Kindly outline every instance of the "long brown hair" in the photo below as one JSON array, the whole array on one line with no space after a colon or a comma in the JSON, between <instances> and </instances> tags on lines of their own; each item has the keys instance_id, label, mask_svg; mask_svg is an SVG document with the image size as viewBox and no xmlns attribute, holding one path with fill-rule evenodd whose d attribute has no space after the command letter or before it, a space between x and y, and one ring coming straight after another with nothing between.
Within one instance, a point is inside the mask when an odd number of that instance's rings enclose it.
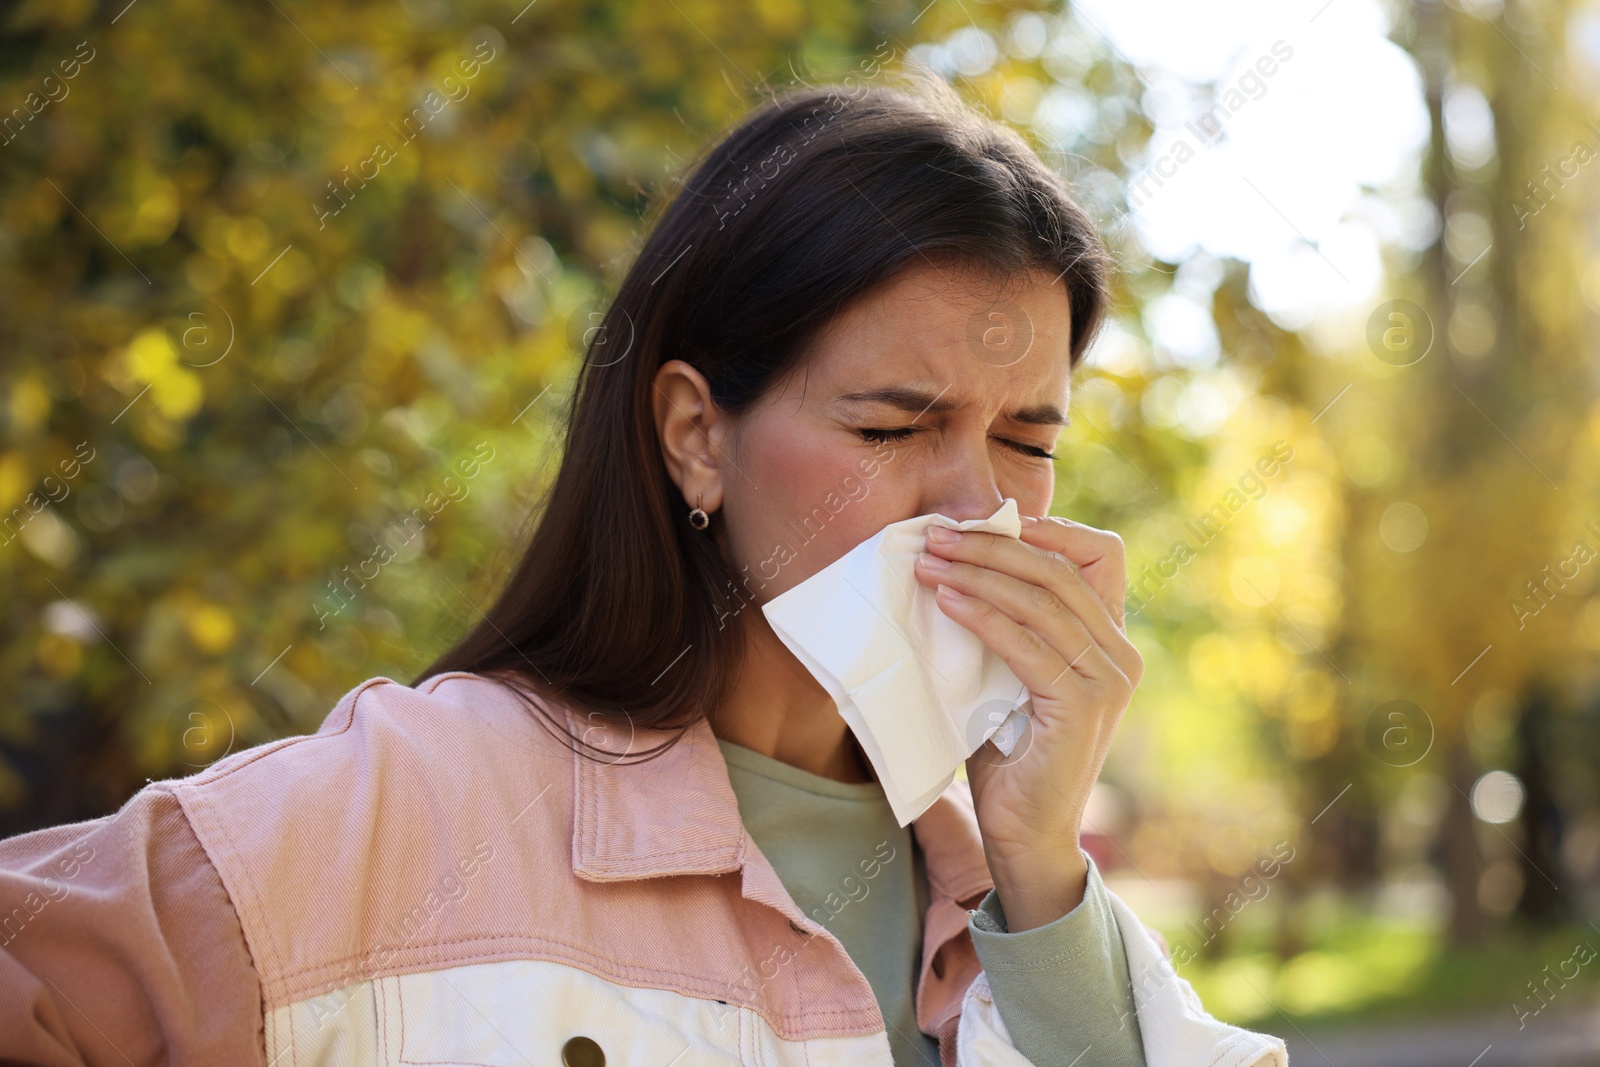
<instances>
[{"instance_id":1,"label":"long brown hair","mask_svg":"<svg viewBox=\"0 0 1600 1067\"><path fill-rule=\"evenodd\" d=\"M652 402L655 374L666 360L683 359L705 375L718 408L737 417L804 359L811 341L846 306L929 256L1010 277L1038 268L1065 279L1071 315L1070 359L1075 367L1101 320L1107 298L1108 257L1091 221L1019 134L971 109L935 73L914 71L893 85L846 82L784 90L750 113L697 162L675 196L653 209L657 219L585 352L566 415L565 447L559 469L538 506L529 545L485 616L410 684L450 670L487 675L609 725L628 728L630 754L651 758L725 699L743 661L739 629L722 622L741 607L731 570L710 534L693 528L661 455ZM569 733L559 712L540 707L544 720L581 753L616 760L615 747ZM631 751L632 728L678 729L674 738L645 752Z\"/></svg>"}]
</instances>

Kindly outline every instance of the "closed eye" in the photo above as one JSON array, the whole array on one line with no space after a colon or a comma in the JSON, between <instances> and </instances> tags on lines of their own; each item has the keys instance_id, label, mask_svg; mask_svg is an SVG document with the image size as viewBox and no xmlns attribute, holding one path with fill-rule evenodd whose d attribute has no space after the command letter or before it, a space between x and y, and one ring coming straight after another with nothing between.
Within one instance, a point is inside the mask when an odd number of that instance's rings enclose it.
<instances>
[{"instance_id":1,"label":"closed eye","mask_svg":"<svg viewBox=\"0 0 1600 1067\"><path fill-rule=\"evenodd\" d=\"M898 442L905 440L918 430L914 428L904 428L886 429L862 428L857 431L866 442L873 443Z\"/></svg>"},{"instance_id":2,"label":"closed eye","mask_svg":"<svg viewBox=\"0 0 1600 1067\"><path fill-rule=\"evenodd\" d=\"M927 427L903 427L901 428L861 428L857 431L864 440L870 443L902 442ZM994 438L1022 455L1050 460L1055 459L1055 453L1036 446L1003 438Z\"/></svg>"}]
</instances>

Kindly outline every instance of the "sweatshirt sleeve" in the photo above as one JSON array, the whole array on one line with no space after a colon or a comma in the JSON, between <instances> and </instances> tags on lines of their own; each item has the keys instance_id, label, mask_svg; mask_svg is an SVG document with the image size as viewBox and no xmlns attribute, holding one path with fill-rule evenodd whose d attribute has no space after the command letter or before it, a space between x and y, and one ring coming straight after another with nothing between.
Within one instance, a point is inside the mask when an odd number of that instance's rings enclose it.
<instances>
[{"instance_id":1,"label":"sweatshirt sleeve","mask_svg":"<svg viewBox=\"0 0 1600 1067\"><path fill-rule=\"evenodd\" d=\"M1085 854L1089 866L1085 898L1075 909L1049 924L1019 933L1008 933L998 895L991 889L969 919L969 928L1000 1016L1017 1050L1038 1067L1144 1067L1145 1061L1128 964L1119 928L1094 862Z\"/></svg>"},{"instance_id":2,"label":"sweatshirt sleeve","mask_svg":"<svg viewBox=\"0 0 1600 1067\"><path fill-rule=\"evenodd\" d=\"M265 1064L261 991L237 915L217 873L166 782L144 788L113 816L45 829L0 841L0 1061L52 1067L141 1064Z\"/></svg>"}]
</instances>

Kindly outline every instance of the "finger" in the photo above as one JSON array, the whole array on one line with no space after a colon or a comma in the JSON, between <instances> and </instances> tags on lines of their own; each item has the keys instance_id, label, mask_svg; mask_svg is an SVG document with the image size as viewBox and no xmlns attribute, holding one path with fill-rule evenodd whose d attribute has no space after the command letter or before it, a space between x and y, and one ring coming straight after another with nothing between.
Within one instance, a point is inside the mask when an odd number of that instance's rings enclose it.
<instances>
[{"instance_id":1,"label":"finger","mask_svg":"<svg viewBox=\"0 0 1600 1067\"><path fill-rule=\"evenodd\" d=\"M950 544L929 541L929 554L945 559L970 563L1007 574L1035 587L1044 587L1079 617L1098 641L1109 650L1120 649L1120 660L1127 660L1134 649L1127 642L1124 628L1112 614L1104 599L1066 559L1046 548L990 532L966 531ZM975 587L971 591L976 595L988 597L985 589ZM1052 609L1056 606L1048 601L1040 601L1043 607ZM1013 595L1009 601L1016 604L1018 597Z\"/></svg>"},{"instance_id":2,"label":"finger","mask_svg":"<svg viewBox=\"0 0 1600 1067\"><path fill-rule=\"evenodd\" d=\"M1005 662L1035 697L1049 697L1064 701L1078 687L1121 676L1098 644L1085 636L1083 648L1067 659L1035 632L1013 621L994 605L980 598L965 596L945 585L946 592L936 592L942 611L976 635Z\"/></svg>"},{"instance_id":3,"label":"finger","mask_svg":"<svg viewBox=\"0 0 1600 1067\"><path fill-rule=\"evenodd\" d=\"M1126 569L1124 544L1119 535L1056 516L1046 516L1033 523L1023 522L1021 541L1058 553L1076 565L1080 574L1105 604L1119 627L1125 626Z\"/></svg>"},{"instance_id":4,"label":"finger","mask_svg":"<svg viewBox=\"0 0 1600 1067\"><path fill-rule=\"evenodd\" d=\"M1045 568L1026 561L1020 568L1032 571L1024 579L990 566L949 559L941 569L933 563L943 558L927 554L918 558L919 569L928 584L949 586L961 593L994 605L1015 623L1038 634L1067 661L1077 658L1087 642L1100 646L1126 644L1126 640L1097 597L1059 559L1054 562L1055 575L1037 573ZM1037 550L1013 544L1025 554L1037 554ZM1050 586L1053 581L1065 587L1060 595Z\"/></svg>"}]
</instances>

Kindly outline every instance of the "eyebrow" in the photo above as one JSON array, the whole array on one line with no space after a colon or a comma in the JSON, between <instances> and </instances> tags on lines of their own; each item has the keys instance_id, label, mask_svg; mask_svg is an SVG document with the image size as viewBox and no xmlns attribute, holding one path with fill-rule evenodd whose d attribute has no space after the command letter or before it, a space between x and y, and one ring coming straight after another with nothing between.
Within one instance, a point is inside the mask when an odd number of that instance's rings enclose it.
<instances>
[{"instance_id":1,"label":"eyebrow","mask_svg":"<svg viewBox=\"0 0 1600 1067\"><path fill-rule=\"evenodd\" d=\"M960 401L944 398L942 391L937 394L913 387L890 387L845 394L837 397L837 401L852 404L870 403L883 405L918 415L929 412L940 414L955 410L963 405ZM1069 416L1055 405L1046 403L1014 409L1004 414L1005 419L1028 425L1065 427L1071 424Z\"/></svg>"}]
</instances>

